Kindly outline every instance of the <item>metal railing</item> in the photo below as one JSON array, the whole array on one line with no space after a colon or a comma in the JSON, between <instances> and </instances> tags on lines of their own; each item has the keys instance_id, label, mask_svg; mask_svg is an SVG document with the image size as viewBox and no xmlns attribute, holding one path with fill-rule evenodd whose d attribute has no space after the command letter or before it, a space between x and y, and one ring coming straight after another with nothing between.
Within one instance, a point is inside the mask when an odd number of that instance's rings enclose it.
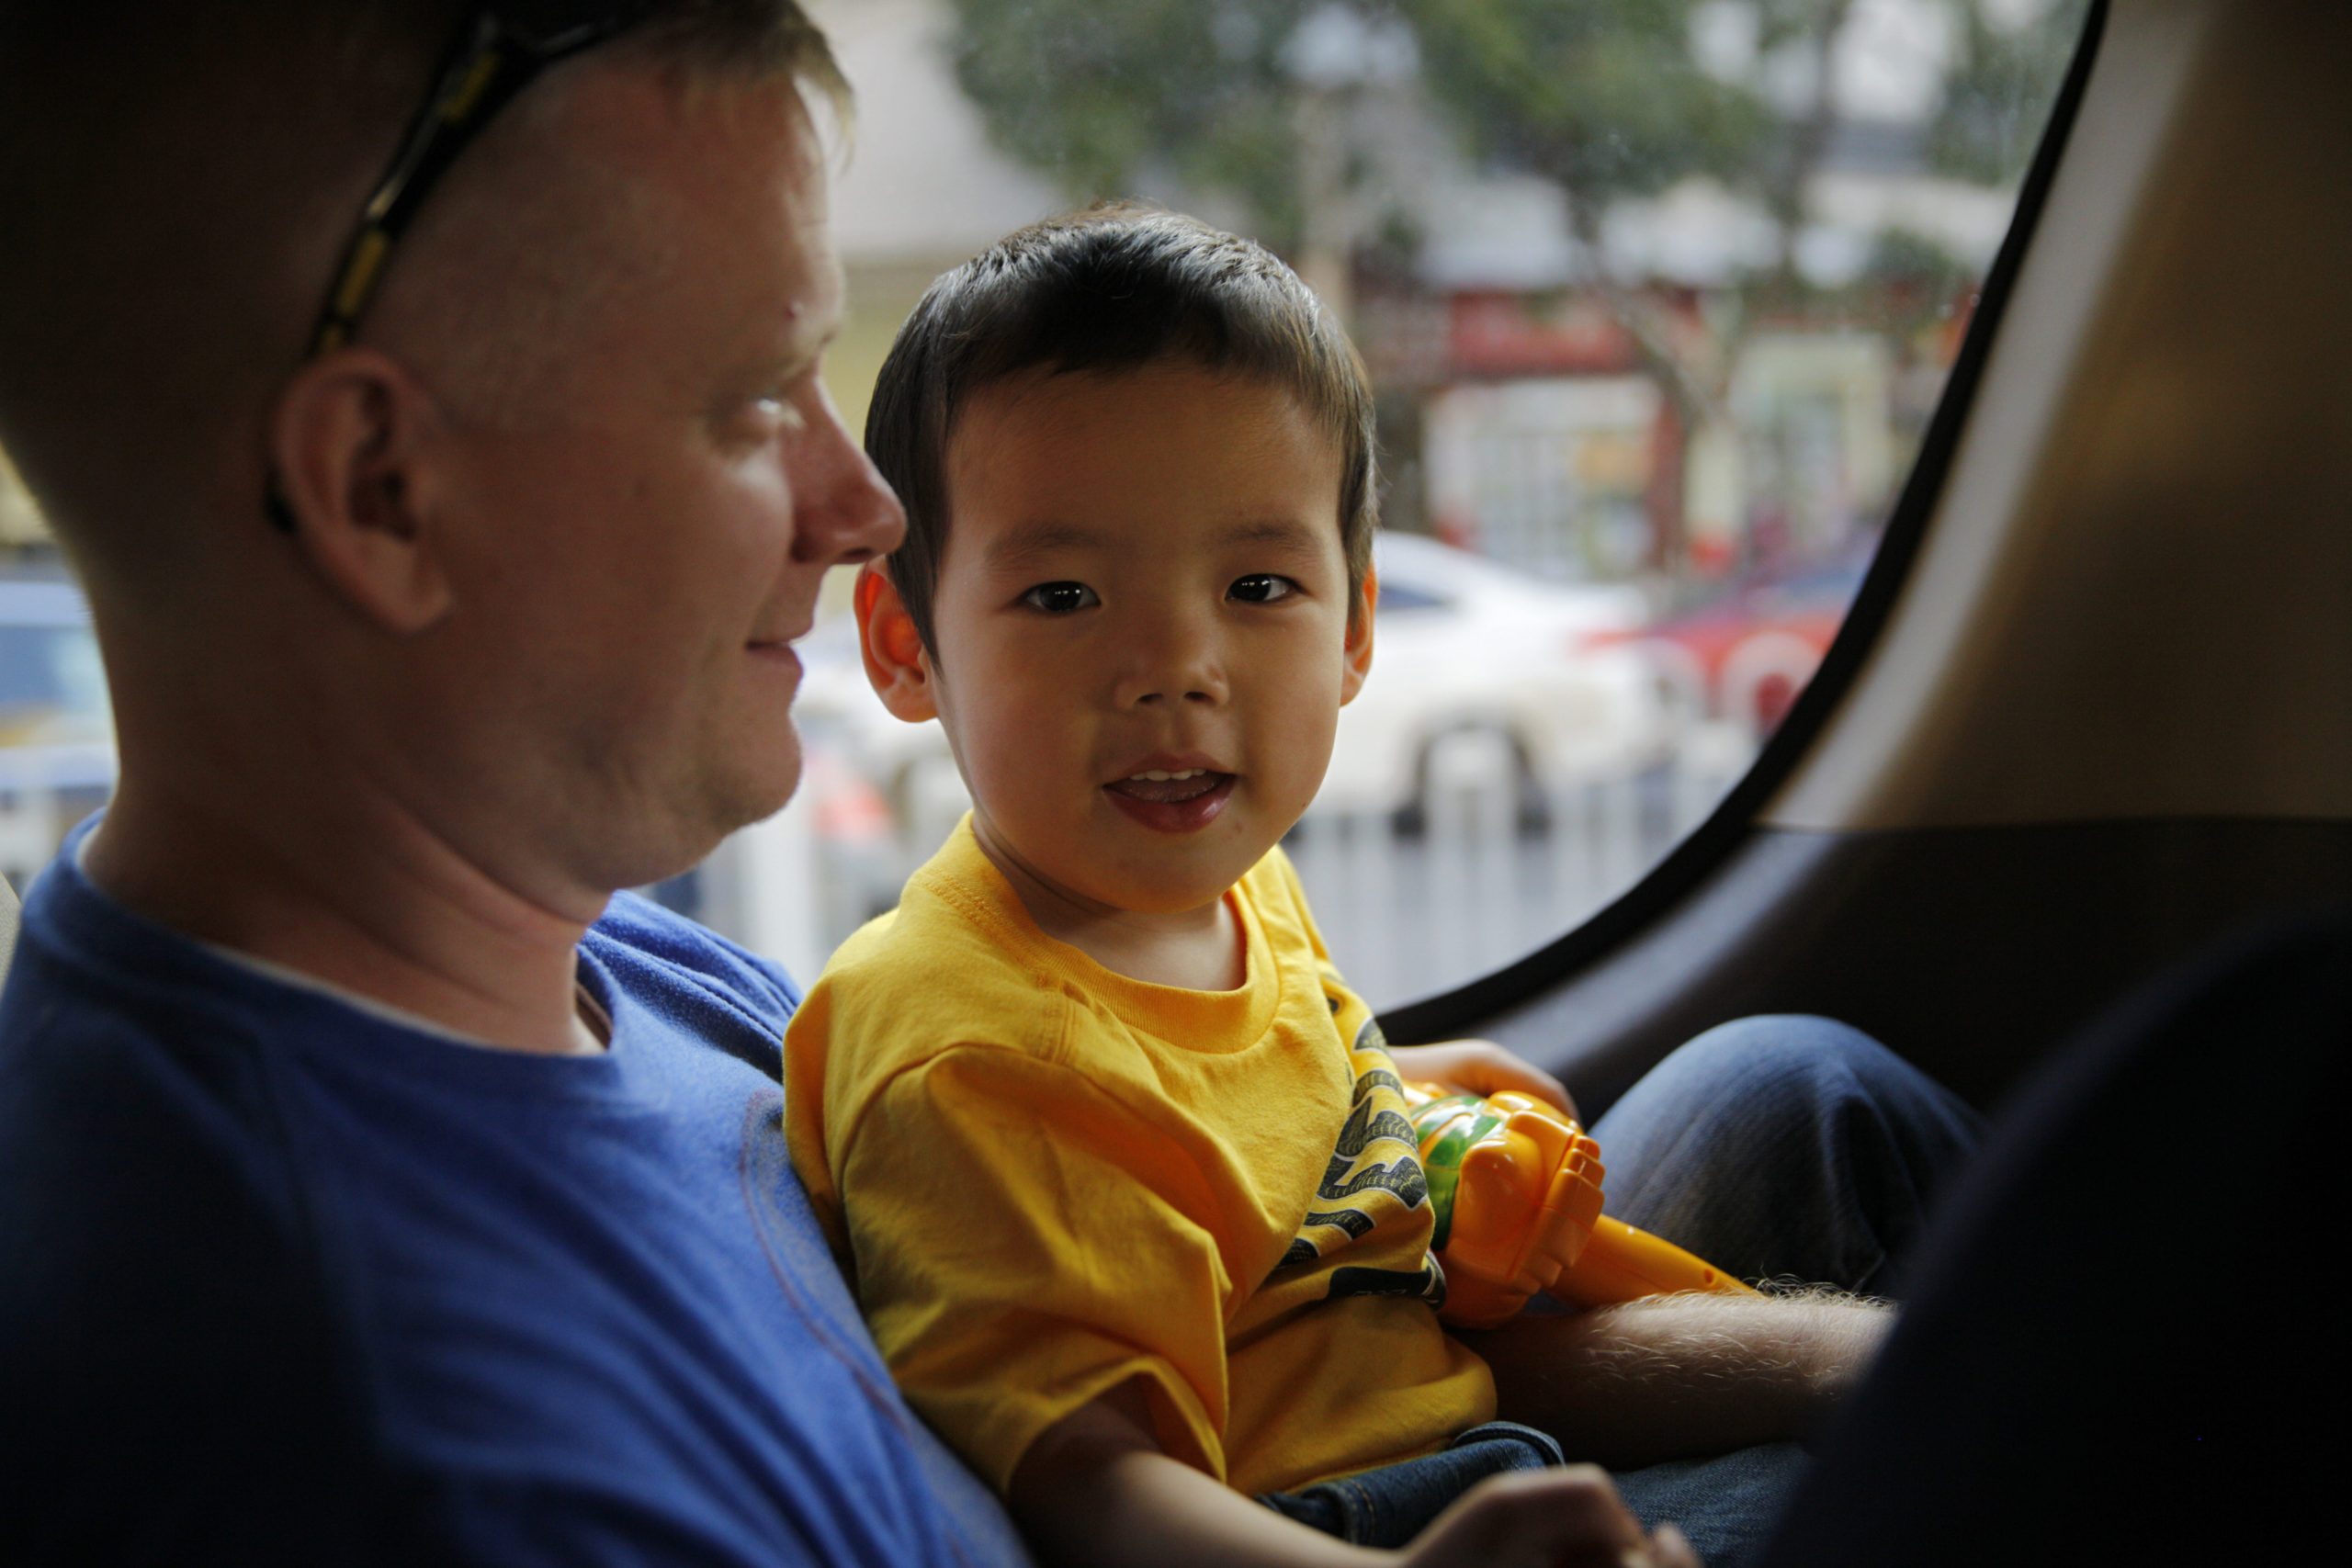
<instances>
[{"instance_id":1,"label":"metal railing","mask_svg":"<svg viewBox=\"0 0 2352 1568\"><path fill-rule=\"evenodd\" d=\"M1435 739L1418 811L1311 809L1285 842L1335 961L1376 1009L1415 999L1481 975L1554 939L1624 890L1702 818L1746 769L1759 742L1751 724L1699 717L1693 711L1661 754L1637 771L1532 789L1505 739L1471 730ZM827 823L823 789L810 788L775 818L740 832L707 863L696 915L754 950L775 955L805 978L861 920L888 907L906 876L939 845L969 805L960 781L944 761L922 767L909 782L900 816L852 833Z\"/></svg>"},{"instance_id":2,"label":"metal railing","mask_svg":"<svg viewBox=\"0 0 2352 1568\"><path fill-rule=\"evenodd\" d=\"M1507 739L1491 732L1470 730L1435 739L1415 811L1312 809L1285 841L1336 962L1376 1008L1419 998L1481 975L1556 937L1625 889L1702 818L1746 769L1760 741L1756 716L1709 718L1696 701L1681 704L1668 746L1640 769L1544 788L1530 784ZM807 979L855 926L892 904L907 874L942 841L968 805L960 781L944 760L919 768L907 783L896 818L880 810L875 792L840 775L841 763L812 747L808 784L781 814L736 834L690 876L662 887L661 897ZM56 748L0 753L0 874L21 891L95 799L86 779L111 758ZM877 804L865 811L842 803L860 799Z\"/></svg>"}]
</instances>

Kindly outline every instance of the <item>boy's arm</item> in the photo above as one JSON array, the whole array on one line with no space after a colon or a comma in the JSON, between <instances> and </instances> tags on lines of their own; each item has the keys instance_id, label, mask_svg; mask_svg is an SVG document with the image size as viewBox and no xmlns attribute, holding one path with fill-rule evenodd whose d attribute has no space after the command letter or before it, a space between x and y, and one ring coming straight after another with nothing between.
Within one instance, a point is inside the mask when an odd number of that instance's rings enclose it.
<instances>
[{"instance_id":1,"label":"boy's arm","mask_svg":"<svg viewBox=\"0 0 2352 1568\"><path fill-rule=\"evenodd\" d=\"M1217 1568L1244 1564L1293 1564L1299 1568L1351 1568L1380 1558L1284 1517L1161 1451L1152 1439L1149 1412L1142 1391L1131 1382L1072 1414L1041 1435L1019 1461L1007 1497L1016 1522L1042 1563L1079 1565L1116 1560L1141 1568Z\"/></svg>"},{"instance_id":2,"label":"boy's arm","mask_svg":"<svg viewBox=\"0 0 2352 1568\"><path fill-rule=\"evenodd\" d=\"M1804 1436L1855 1382L1875 1354L1894 1316L1883 1303L1823 1292L1763 1297L1693 1293L1651 1298L1564 1316L1522 1316L1493 1330L1461 1336L1494 1371L1500 1416L1550 1431L1581 1457L1621 1469Z\"/></svg>"},{"instance_id":3,"label":"boy's arm","mask_svg":"<svg viewBox=\"0 0 2352 1568\"><path fill-rule=\"evenodd\" d=\"M1583 1564L1699 1568L1685 1541L1669 1526L1649 1540L1601 1472L1587 1466L1529 1472L1491 1479L1467 1493L1400 1552L1351 1546L1283 1517L1163 1453L1153 1444L1145 1396L1132 1382L1076 1412L1040 1436L1015 1468L1009 1497L1013 1515L1040 1561L1056 1568L1113 1561L1147 1568L1358 1568L1374 1563L1424 1568L1460 1563L1487 1568Z\"/></svg>"}]
</instances>

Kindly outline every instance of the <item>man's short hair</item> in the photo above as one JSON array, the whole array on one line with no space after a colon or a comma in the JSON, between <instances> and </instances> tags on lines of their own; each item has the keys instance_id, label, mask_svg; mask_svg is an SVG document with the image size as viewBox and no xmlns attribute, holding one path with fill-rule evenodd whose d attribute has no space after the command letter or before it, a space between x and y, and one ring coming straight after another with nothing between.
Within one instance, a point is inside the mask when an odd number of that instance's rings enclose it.
<instances>
[{"instance_id":1,"label":"man's short hair","mask_svg":"<svg viewBox=\"0 0 2352 1568\"><path fill-rule=\"evenodd\" d=\"M469 8L459 0L254 0L211 6L174 0L0 0L0 434L51 521L85 569L151 547L161 498L183 512L220 484L247 445L259 475L265 412L283 378L300 363L336 259ZM788 75L818 89L844 112L848 92L824 38L795 0L652 0L628 32L597 51L640 50L689 83L718 74Z\"/></svg>"},{"instance_id":2,"label":"man's short hair","mask_svg":"<svg viewBox=\"0 0 2352 1568\"><path fill-rule=\"evenodd\" d=\"M1170 360L1194 364L1212 372L1262 379L1285 388L1323 427L1341 456L1340 532L1351 589L1368 570L1377 511L1375 410L1362 362L1336 318L1293 271L1261 246L1185 216L1124 202L1054 218L1024 227L934 281L899 332L878 377L865 424L865 448L906 508L907 538L888 562L892 580L923 641L935 654L932 609L951 514L945 479L948 449L959 416L976 392L1030 372L1116 374Z\"/></svg>"}]
</instances>

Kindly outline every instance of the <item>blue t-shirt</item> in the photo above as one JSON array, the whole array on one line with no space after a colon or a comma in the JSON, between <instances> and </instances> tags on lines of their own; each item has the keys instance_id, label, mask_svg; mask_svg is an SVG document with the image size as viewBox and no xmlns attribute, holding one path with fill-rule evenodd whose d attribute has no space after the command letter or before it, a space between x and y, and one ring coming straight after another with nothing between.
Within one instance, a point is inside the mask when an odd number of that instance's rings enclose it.
<instances>
[{"instance_id":1,"label":"blue t-shirt","mask_svg":"<svg viewBox=\"0 0 2352 1568\"><path fill-rule=\"evenodd\" d=\"M95 888L73 863L76 840L32 887L0 1012L0 1562L834 1564L1011 1564L1023 1557L1001 1509L899 1400L787 1166L780 1128L779 1039L798 994L780 969L641 899L621 896L582 943L580 978L613 1021L607 1053L562 1059L492 1051L432 1035L246 969L128 912Z\"/></svg>"}]
</instances>

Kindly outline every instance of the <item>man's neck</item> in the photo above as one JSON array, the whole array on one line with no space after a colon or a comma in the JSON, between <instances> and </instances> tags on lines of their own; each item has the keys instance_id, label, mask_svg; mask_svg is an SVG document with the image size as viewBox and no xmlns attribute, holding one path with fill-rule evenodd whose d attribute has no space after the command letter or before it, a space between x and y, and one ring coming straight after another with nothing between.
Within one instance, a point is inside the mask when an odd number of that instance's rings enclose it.
<instances>
[{"instance_id":1,"label":"man's neck","mask_svg":"<svg viewBox=\"0 0 2352 1568\"><path fill-rule=\"evenodd\" d=\"M363 791L313 791L305 810L225 809L201 797L147 787L129 772L85 860L91 880L124 905L190 937L300 975L476 1042L531 1054L571 1055L598 1048L581 1027L576 948L593 911L560 914L510 889L390 802Z\"/></svg>"}]
</instances>

